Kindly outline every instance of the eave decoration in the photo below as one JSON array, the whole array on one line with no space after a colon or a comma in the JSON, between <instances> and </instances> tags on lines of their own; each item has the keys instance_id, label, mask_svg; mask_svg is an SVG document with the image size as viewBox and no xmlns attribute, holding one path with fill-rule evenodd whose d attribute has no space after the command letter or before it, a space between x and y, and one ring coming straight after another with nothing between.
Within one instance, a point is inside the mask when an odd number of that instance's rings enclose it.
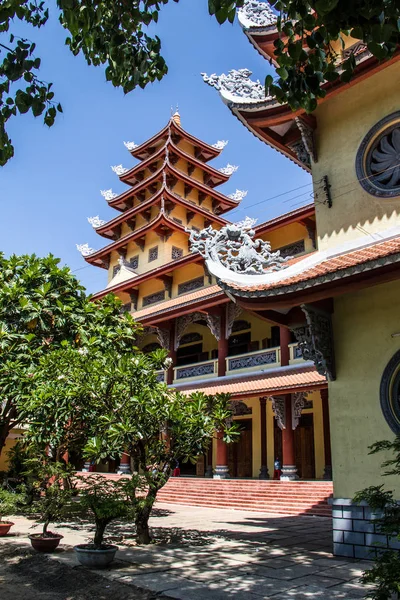
<instances>
[{"instance_id":1,"label":"eave decoration","mask_svg":"<svg viewBox=\"0 0 400 600\"><path fill-rule=\"evenodd\" d=\"M297 392L292 395L292 429L295 430L299 424L300 419L303 408L304 408L307 395L307 392Z\"/></svg>"},{"instance_id":2,"label":"eave decoration","mask_svg":"<svg viewBox=\"0 0 400 600\"><path fill-rule=\"evenodd\" d=\"M255 232L253 228L257 220L247 217L244 221L234 224L229 224L216 231L211 226L199 232L191 230L190 235L191 251L200 253L205 259L218 264L236 273L249 274L263 274L282 269L289 257L282 257L279 251L272 252L270 243L259 239L254 240Z\"/></svg>"},{"instance_id":3,"label":"eave decoration","mask_svg":"<svg viewBox=\"0 0 400 600\"><path fill-rule=\"evenodd\" d=\"M76 244L77 249L81 254L84 257L88 256L96 252L96 250L90 247L89 246L86 242L85 244Z\"/></svg>"},{"instance_id":4,"label":"eave decoration","mask_svg":"<svg viewBox=\"0 0 400 600\"><path fill-rule=\"evenodd\" d=\"M208 75L202 72L203 81L220 92L222 97L229 102L258 101L265 99L265 88L259 80L254 81L250 79L252 72L248 69L245 68L237 70L230 70L228 74L217 75L217 74Z\"/></svg>"},{"instance_id":5,"label":"eave decoration","mask_svg":"<svg viewBox=\"0 0 400 600\"><path fill-rule=\"evenodd\" d=\"M238 13L238 19L241 25L245 30L253 27L258 27L263 28L275 26L277 22L277 16L272 10L267 2L258 0L245 0L243 7L239 8Z\"/></svg>"},{"instance_id":6,"label":"eave decoration","mask_svg":"<svg viewBox=\"0 0 400 600\"><path fill-rule=\"evenodd\" d=\"M285 398L280 396L276 397L271 397L272 405L272 409L276 419L278 427L282 430L286 428L286 415Z\"/></svg>"},{"instance_id":7,"label":"eave decoration","mask_svg":"<svg viewBox=\"0 0 400 600\"><path fill-rule=\"evenodd\" d=\"M204 314L199 312L194 312L177 318L175 328L175 339L174 348L176 351L179 347L182 336L187 327L191 324L200 321L205 320L209 329L218 342L221 337L221 320L219 316L215 315Z\"/></svg>"},{"instance_id":8,"label":"eave decoration","mask_svg":"<svg viewBox=\"0 0 400 600\"><path fill-rule=\"evenodd\" d=\"M325 312L308 305L302 304L301 309L305 313L307 325L291 328L298 343L304 360L310 360L314 362L316 369L318 373L327 377L330 381L334 381L336 377L333 336L331 315Z\"/></svg>"},{"instance_id":9,"label":"eave decoration","mask_svg":"<svg viewBox=\"0 0 400 600\"><path fill-rule=\"evenodd\" d=\"M88 221L95 229L99 227L100 227L106 223L106 221L99 218L99 216L94 216L96 217L88 217Z\"/></svg>"}]
</instances>

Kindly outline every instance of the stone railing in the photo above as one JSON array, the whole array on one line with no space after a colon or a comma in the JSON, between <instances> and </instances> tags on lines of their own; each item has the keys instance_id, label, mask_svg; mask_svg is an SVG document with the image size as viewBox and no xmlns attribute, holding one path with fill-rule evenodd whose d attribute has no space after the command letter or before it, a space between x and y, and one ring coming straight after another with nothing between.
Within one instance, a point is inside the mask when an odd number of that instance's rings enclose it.
<instances>
[{"instance_id":1,"label":"stone railing","mask_svg":"<svg viewBox=\"0 0 400 600\"><path fill-rule=\"evenodd\" d=\"M290 364L296 364L303 361L304 360L301 353L300 349L297 343L294 343L289 345L290 357Z\"/></svg>"},{"instance_id":2,"label":"stone railing","mask_svg":"<svg viewBox=\"0 0 400 600\"><path fill-rule=\"evenodd\" d=\"M166 380L166 371L164 370L158 370L156 373L157 377L157 381L160 382L165 382Z\"/></svg>"},{"instance_id":3,"label":"stone railing","mask_svg":"<svg viewBox=\"0 0 400 600\"><path fill-rule=\"evenodd\" d=\"M244 354L227 357L226 362L226 369L227 373L242 371L247 371L258 370L261 368L268 368L275 367L280 365L280 348L278 347L261 350Z\"/></svg>"},{"instance_id":4,"label":"stone railing","mask_svg":"<svg viewBox=\"0 0 400 600\"><path fill-rule=\"evenodd\" d=\"M218 372L218 360L209 360L198 363L176 367L174 367L174 381L179 381L185 379L199 379L211 377L215 376Z\"/></svg>"}]
</instances>

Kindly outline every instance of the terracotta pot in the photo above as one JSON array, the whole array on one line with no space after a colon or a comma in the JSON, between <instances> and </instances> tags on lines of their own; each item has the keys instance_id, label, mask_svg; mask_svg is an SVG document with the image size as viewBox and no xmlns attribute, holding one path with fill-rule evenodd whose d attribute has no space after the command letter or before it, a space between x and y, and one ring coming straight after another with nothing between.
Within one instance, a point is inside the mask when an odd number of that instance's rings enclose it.
<instances>
[{"instance_id":1,"label":"terracotta pot","mask_svg":"<svg viewBox=\"0 0 400 600\"><path fill-rule=\"evenodd\" d=\"M5 522L1 521L0 524L0 537L6 536L8 533L10 529L14 524L13 522Z\"/></svg>"},{"instance_id":2,"label":"terracotta pot","mask_svg":"<svg viewBox=\"0 0 400 600\"><path fill-rule=\"evenodd\" d=\"M31 542L32 547L39 552L53 552L58 546L61 540L65 536L58 534L54 534L49 532L50 535L44 537L43 534L31 534L28 536Z\"/></svg>"},{"instance_id":3,"label":"terracotta pot","mask_svg":"<svg viewBox=\"0 0 400 600\"><path fill-rule=\"evenodd\" d=\"M84 566L91 568L104 568L112 562L118 549L118 547L114 545L108 545L101 549L95 549L92 544L82 544L74 547L74 550L80 563Z\"/></svg>"}]
</instances>

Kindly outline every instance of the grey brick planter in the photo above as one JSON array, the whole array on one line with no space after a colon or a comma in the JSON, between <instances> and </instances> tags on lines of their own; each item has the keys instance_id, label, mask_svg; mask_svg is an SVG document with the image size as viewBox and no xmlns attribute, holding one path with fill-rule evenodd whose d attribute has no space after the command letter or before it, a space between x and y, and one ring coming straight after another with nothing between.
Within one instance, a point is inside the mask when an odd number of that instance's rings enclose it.
<instances>
[{"instance_id":1,"label":"grey brick planter","mask_svg":"<svg viewBox=\"0 0 400 600\"><path fill-rule=\"evenodd\" d=\"M333 529L333 553L338 556L342 556L361 559L368 559L373 560L380 549L396 549L400 550L400 542L396 539L390 539L386 536L379 533L376 528L375 522L382 514L372 512L369 506L365 503L354 505L350 499L345 499L335 498L330 501L332 505Z\"/></svg>"}]
</instances>

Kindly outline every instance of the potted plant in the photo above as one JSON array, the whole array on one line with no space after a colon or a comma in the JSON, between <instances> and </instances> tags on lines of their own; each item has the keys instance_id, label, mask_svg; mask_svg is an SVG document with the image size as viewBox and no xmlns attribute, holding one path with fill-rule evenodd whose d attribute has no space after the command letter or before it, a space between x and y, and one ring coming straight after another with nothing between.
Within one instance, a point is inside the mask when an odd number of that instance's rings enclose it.
<instances>
[{"instance_id":1,"label":"potted plant","mask_svg":"<svg viewBox=\"0 0 400 600\"><path fill-rule=\"evenodd\" d=\"M0 488L0 537L6 536L11 528L14 524L13 522L7 520L3 520L3 517L13 513L15 508L17 498L19 498L19 495L10 491Z\"/></svg>"},{"instance_id":2,"label":"potted plant","mask_svg":"<svg viewBox=\"0 0 400 600\"><path fill-rule=\"evenodd\" d=\"M61 519L65 514L69 506L72 495L72 489L67 483L71 473L67 466L58 462L53 463L48 460L34 459L28 462L28 476L33 479L33 486L36 492L35 499L26 507L26 511L36 516L36 521L43 524L41 533L33 533L28 536L34 549L39 552L52 552L58 547L63 535L48 530L50 523Z\"/></svg>"},{"instance_id":3,"label":"potted plant","mask_svg":"<svg viewBox=\"0 0 400 600\"><path fill-rule=\"evenodd\" d=\"M85 566L93 568L103 568L112 562L118 549L117 546L104 543L104 536L106 528L113 520L125 518L131 513L132 509L129 503L125 480L116 481L110 480L101 475L92 475L81 479L81 484L77 501L81 512L93 518L95 523L95 531L93 541L89 543L77 545L74 550L80 563Z\"/></svg>"}]
</instances>

